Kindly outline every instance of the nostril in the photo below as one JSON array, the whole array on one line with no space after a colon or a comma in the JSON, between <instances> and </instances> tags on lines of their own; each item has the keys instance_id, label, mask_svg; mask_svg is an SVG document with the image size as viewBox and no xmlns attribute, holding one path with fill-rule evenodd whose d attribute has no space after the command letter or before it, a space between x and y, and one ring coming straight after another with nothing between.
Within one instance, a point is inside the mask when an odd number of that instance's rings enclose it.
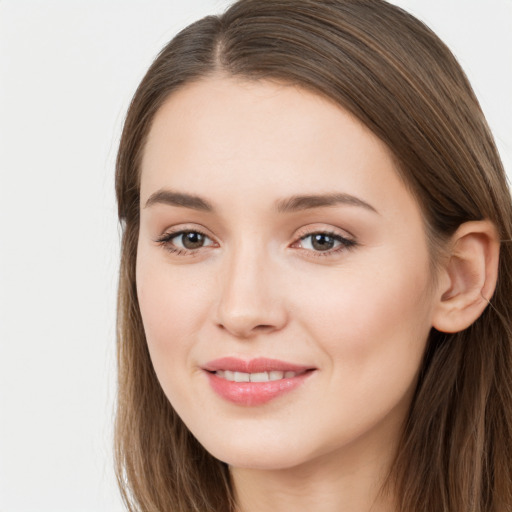
<instances>
[{"instance_id":1,"label":"nostril","mask_svg":"<svg viewBox=\"0 0 512 512\"><path fill-rule=\"evenodd\" d=\"M269 330L275 328L271 325L268 325L263 324L255 326L254 330Z\"/></svg>"},{"instance_id":2,"label":"nostril","mask_svg":"<svg viewBox=\"0 0 512 512\"><path fill-rule=\"evenodd\" d=\"M281 305L272 304L268 301L248 300L241 300L235 301L236 297L232 296L230 301L226 300L220 303L215 314L214 322L221 329L229 332L238 337L250 337L256 334L267 334L282 329L287 323L287 314L285 308Z\"/></svg>"},{"instance_id":3,"label":"nostril","mask_svg":"<svg viewBox=\"0 0 512 512\"><path fill-rule=\"evenodd\" d=\"M220 322L216 325L223 330L229 332L235 336L241 338L249 338L254 336L257 334L267 334L272 332L278 328L270 324L258 324L254 325L249 322Z\"/></svg>"}]
</instances>

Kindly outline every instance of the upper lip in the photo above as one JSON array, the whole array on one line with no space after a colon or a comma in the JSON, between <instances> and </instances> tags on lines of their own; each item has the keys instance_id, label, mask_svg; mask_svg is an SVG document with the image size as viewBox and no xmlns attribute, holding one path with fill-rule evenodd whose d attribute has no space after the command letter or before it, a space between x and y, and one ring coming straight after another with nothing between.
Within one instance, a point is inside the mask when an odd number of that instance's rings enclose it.
<instances>
[{"instance_id":1,"label":"upper lip","mask_svg":"<svg viewBox=\"0 0 512 512\"><path fill-rule=\"evenodd\" d=\"M298 373L313 369L313 367L309 366L299 365L275 359L265 358L257 358L249 360L244 360L233 357L225 357L213 360L204 365L203 369L210 372L225 370L236 372L251 373L255 373L275 371L290 371Z\"/></svg>"}]
</instances>

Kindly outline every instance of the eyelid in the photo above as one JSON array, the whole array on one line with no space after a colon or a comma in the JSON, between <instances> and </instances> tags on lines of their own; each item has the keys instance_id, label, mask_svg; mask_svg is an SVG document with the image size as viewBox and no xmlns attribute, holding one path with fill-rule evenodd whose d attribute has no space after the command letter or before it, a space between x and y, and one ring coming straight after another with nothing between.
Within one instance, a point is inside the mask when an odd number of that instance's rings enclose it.
<instances>
[{"instance_id":1,"label":"eyelid","mask_svg":"<svg viewBox=\"0 0 512 512\"><path fill-rule=\"evenodd\" d=\"M343 251L349 250L358 244L354 236L347 231L336 227L316 224L300 227L294 236L294 240L289 247L303 251L309 255L316 257L322 257L331 256ZM166 229L163 233L154 240L157 244L163 246L168 252L182 256L186 255L195 256L203 252L204 249L220 246L213 236L209 234L209 230L197 225L185 225L172 226ZM301 242L308 237L321 234L332 238L338 242L338 246L324 251L300 247ZM171 240L184 234L193 232L200 234L212 242L194 249L189 249L174 245Z\"/></svg>"},{"instance_id":2,"label":"eyelid","mask_svg":"<svg viewBox=\"0 0 512 512\"><path fill-rule=\"evenodd\" d=\"M353 249L355 246L359 245L354 236L346 230L329 226L315 224L303 227L296 233L296 240L292 243L291 247L305 252L308 256L315 257L323 257L336 256L338 253ZM338 247L323 251L319 251L298 246L304 239L317 234L328 236L339 242Z\"/></svg>"},{"instance_id":3,"label":"eyelid","mask_svg":"<svg viewBox=\"0 0 512 512\"><path fill-rule=\"evenodd\" d=\"M213 246L218 246L218 243L213 236L209 234L207 230L201 226L195 225L185 225L187 224L170 227L163 231L154 241L155 243L164 247L169 252L173 254L194 256L199 254L199 250L212 247ZM171 240L186 233L199 233L213 243L194 249L188 249L176 246L172 244Z\"/></svg>"},{"instance_id":4,"label":"eyelid","mask_svg":"<svg viewBox=\"0 0 512 512\"><path fill-rule=\"evenodd\" d=\"M180 224L168 227L162 230L161 234L157 236L157 239L167 236L173 235L175 236L182 233L187 232L196 232L201 234L213 240L215 239L208 229L203 226L199 224L192 223L188 224L186 223L184 224Z\"/></svg>"},{"instance_id":5,"label":"eyelid","mask_svg":"<svg viewBox=\"0 0 512 512\"><path fill-rule=\"evenodd\" d=\"M326 234L338 237L355 242L357 238L351 233L345 229L343 229L330 225L316 223L314 224L310 224L306 226L301 227L294 235L297 241L307 236L315 234Z\"/></svg>"}]
</instances>

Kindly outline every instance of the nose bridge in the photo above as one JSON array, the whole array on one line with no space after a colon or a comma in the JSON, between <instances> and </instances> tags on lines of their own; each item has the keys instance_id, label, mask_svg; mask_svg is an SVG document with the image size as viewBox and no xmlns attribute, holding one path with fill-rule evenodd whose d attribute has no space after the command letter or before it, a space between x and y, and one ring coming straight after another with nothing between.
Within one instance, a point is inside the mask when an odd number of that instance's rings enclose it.
<instances>
[{"instance_id":1,"label":"nose bridge","mask_svg":"<svg viewBox=\"0 0 512 512\"><path fill-rule=\"evenodd\" d=\"M281 328L286 322L286 314L283 301L275 281L278 270L276 266L264 244L241 240L229 251L229 255L225 259L221 277L217 324L238 337L249 337L259 332L270 332Z\"/></svg>"}]
</instances>

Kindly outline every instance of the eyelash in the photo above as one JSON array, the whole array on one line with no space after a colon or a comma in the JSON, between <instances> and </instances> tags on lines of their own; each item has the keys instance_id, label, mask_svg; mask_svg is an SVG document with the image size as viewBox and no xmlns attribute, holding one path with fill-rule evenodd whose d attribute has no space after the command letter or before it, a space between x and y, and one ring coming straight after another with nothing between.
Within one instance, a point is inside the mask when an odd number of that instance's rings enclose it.
<instances>
[{"instance_id":1,"label":"eyelash","mask_svg":"<svg viewBox=\"0 0 512 512\"><path fill-rule=\"evenodd\" d=\"M164 247L164 249L173 254L179 256L197 256L199 252L198 250L190 250L178 248L173 246L171 241L181 235L192 233L199 234L209 239L211 238L208 235L200 230L196 229L186 229L180 231L165 233L156 240L158 244Z\"/></svg>"},{"instance_id":2,"label":"eyelash","mask_svg":"<svg viewBox=\"0 0 512 512\"><path fill-rule=\"evenodd\" d=\"M316 257L326 257L333 256L341 252L352 249L358 244L355 240L344 237L337 233L330 231L321 231L313 231L303 235L299 237L298 241L293 243L293 245L315 235L321 235L326 236L333 239L335 242L339 242L340 245L336 248L324 251L317 251L308 249L300 248L303 250L307 251L311 256Z\"/></svg>"},{"instance_id":3,"label":"eyelash","mask_svg":"<svg viewBox=\"0 0 512 512\"><path fill-rule=\"evenodd\" d=\"M313 257L325 257L332 256L343 251L352 249L358 245L356 241L342 236L334 232L328 231L314 231L299 237L297 241L292 246L297 243L315 235L322 235L327 236L340 243L339 247L324 251L318 251L300 248L306 251ZM182 235L192 233L201 235L211 240L207 234L197 229L189 229L173 232L165 233L154 241L165 248L164 249L173 254L179 256L197 256L201 247L196 250L189 250L176 247L172 245L172 240Z\"/></svg>"}]
</instances>

